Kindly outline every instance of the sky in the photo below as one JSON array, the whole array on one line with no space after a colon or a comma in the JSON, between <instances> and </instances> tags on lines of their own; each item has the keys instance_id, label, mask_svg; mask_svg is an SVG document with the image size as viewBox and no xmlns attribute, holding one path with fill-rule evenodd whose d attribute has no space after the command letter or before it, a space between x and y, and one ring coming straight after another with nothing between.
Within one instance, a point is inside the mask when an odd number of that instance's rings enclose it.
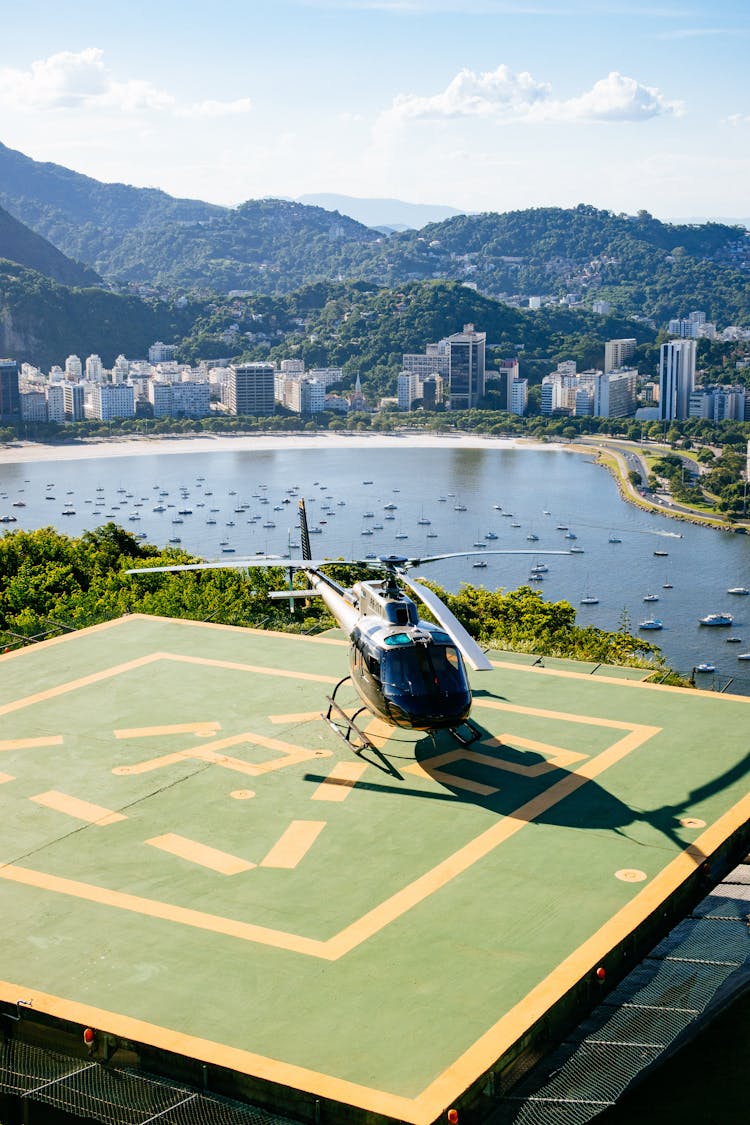
<instances>
[{"instance_id":1,"label":"sky","mask_svg":"<svg viewBox=\"0 0 750 1125\"><path fill-rule=\"evenodd\" d=\"M355 0L24 0L0 0L0 142L35 159L58 163L101 180L160 188L174 195L234 206L248 199L325 192L447 205L469 211L500 211L584 203L631 215L644 208L660 219L748 218L750 172L749 0Z\"/></svg>"}]
</instances>

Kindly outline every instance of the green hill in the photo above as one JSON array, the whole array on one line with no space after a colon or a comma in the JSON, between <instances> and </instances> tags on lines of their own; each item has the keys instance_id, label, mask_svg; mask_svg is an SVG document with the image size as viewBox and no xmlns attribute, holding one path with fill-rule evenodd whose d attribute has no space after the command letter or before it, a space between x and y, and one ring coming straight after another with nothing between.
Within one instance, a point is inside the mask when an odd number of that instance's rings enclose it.
<instances>
[{"instance_id":1,"label":"green hill","mask_svg":"<svg viewBox=\"0 0 750 1125\"><path fill-rule=\"evenodd\" d=\"M97 284L102 281L94 271L71 260L45 239L14 218L4 209L0 207L0 257L37 271L62 284L69 285L88 285Z\"/></svg>"},{"instance_id":2,"label":"green hill","mask_svg":"<svg viewBox=\"0 0 750 1125\"><path fill-rule=\"evenodd\" d=\"M68 354L101 354L106 366L110 366L119 352L132 357L146 356L149 345L158 339L169 341L180 338L189 332L199 310L194 304L179 308L161 301L145 301L133 296L121 296L99 288L74 288L62 285L41 274L0 258L0 353L45 368L54 363L62 363Z\"/></svg>"}]
</instances>

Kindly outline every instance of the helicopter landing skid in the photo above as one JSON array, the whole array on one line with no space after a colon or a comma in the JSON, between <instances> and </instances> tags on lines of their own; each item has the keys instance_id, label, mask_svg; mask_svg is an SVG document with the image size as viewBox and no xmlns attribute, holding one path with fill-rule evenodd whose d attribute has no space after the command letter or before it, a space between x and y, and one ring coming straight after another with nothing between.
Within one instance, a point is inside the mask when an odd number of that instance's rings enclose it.
<instances>
[{"instance_id":1,"label":"helicopter landing skid","mask_svg":"<svg viewBox=\"0 0 750 1125\"><path fill-rule=\"evenodd\" d=\"M326 697L328 701L328 707L325 713L321 716L331 727L340 738L358 754L365 750L377 753L377 749L360 728L355 721L361 713L365 712L367 708L362 706L351 715L347 714L335 700L336 692L351 676L345 676L336 684L331 695Z\"/></svg>"},{"instance_id":2,"label":"helicopter landing skid","mask_svg":"<svg viewBox=\"0 0 750 1125\"><path fill-rule=\"evenodd\" d=\"M478 739L482 737L482 732L471 720L467 718L456 728L449 728L450 734L460 743L465 746L470 745ZM460 727L468 728L471 737L465 737L460 731Z\"/></svg>"}]
</instances>

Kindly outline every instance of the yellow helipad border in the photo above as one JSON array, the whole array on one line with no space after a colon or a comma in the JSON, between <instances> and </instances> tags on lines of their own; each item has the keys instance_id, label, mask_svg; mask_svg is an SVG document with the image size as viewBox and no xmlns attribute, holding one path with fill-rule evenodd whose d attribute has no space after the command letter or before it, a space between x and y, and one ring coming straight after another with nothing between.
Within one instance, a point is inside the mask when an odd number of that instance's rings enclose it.
<instances>
[{"instance_id":1,"label":"yellow helipad border","mask_svg":"<svg viewBox=\"0 0 750 1125\"><path fill-rule=\"evenodd\" d=\"M699 865L750 819L750 797L749 793L674 859L588 939L414 1098L368 1087L273 1058L190 1035L118 1013L29 988L26 984L0 980L0 1000L15 1005L20 998L33 1008L65 1020L201 1061L362 1109L414 1125L431 1125L483 1074L490 1070L577 981L582 979L668 898Z\"/></svg>"}]
</instances>

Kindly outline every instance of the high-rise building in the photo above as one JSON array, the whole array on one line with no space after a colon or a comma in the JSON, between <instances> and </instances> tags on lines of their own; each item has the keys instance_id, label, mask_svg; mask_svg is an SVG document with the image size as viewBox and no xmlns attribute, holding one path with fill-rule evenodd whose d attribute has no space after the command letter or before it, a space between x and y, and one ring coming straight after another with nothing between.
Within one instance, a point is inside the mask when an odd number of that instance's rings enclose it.
<instances>
[{"instance_id":1,"label":"high-rise building","mask_svg":"<svg viewBox=\"0 0 750 1125\"><path fill-rule=\"evenodd\" d=\"M528 380L516 378L510 381L509 389L508 404L507 408L509 413L520 416L524 415L526 411L528 403Z\"/></svg>"},{"instance_id":2,"label":"high-rise building","mask_svg":"<svg viewBox=\"0 0 750 1125\"><path fill-rule=\"evenodd\" d=\"M90 354L85 361L85 377L87 381L96 382L102 382L104 375L104 370L101 358L98 354Z\"/></svg>"},{"instance_id":3,"label":"high-rise building","mask_svg":"<svg viewBox=\"0 0 750 1125\"><path fill-rule=\"evenodd\" d=\"M0 359L0 418L10 419L20 414L19 370L17 361L10 359Z\"/></svg>"},{"instance_id":4,"label":"high-rise building","mask_svg":"<svg viewBox=\"0 0 750 1125\"><path fill-rule=\"evenodd\" d=\"M148 352L148 359L150 364L156 364L174 359L177 351L177 346L164 344L159 340L149 347Z\"/></svg>"},{"instance_id":5,"label":"high-rise building","mask_svg":"<svg viewBox=\"0 0 750 1125\"><path fill-rule=\"evenodd\" d=\"M239 415L272 415L274 411L274 382L275 368L272 363L229 364L229 379L227 391L227 404L231 413Z\"/></svg>"},{"instance_id":6,"label":"high-rise building","mask_svg":"<svg viewBox=\"0 0 750 1125\"><path fill-rule=\"evenodd\" d=\"M676 339L662 344L660 351L660 373L659 416L660 420L683 420L688 417L690 395L695 388L696 352L696 341L692 339Z\"/></svg>"},{"instance_id":7,"label":"high-rise building","mask_svg":"<svg viewBox=\"0 0 750 1125\"><path fill-rule=\"evenodd\" d=\"M94 417L106 421L121 418L129 418L134 416L134 387L129 384L115 384L103 383L94 385L91 398L93 413Z\"/></svg>"},{"instance_id":8,"label":"high-rise building","mask_svg":"<svg viewBox=\"0 0 750 1125\"><path fill-rule=\"evenodd\" d=\"M49 421L61 424L65 423L65 403L64 388L62 383L50 383L46 388L47 410Z\"/></svg>"},{"instance_id":9,"label":"high-rise building","mask_svg":"<svg viewBox=\"0 0 750 1125\"><path fill-rule=\"evenodd\" d=\"M83 383L76 383L66 382L63 385L64 401L64 416L66 422L79 421L84 419L85 415L85 387Z\"/></svg>"},{"instance_id":10,"label":"high-rise building","mask_svg":"<svg viewBox=\"0 0 750 1125\"><path fill-rule=\"evenodd\" d=\"M449 387L448 394L450 410L459 410L472 408L483 395L485 387L485 355L486 333L476 331L473 324L466 324L462 332L448 336L449 358Z\"/></svg>"},{"instance_id":11,"label":"high-rise building","mask_svg":"<svg viewBox=\"0 0 750 1125\"><path fill-rule=\"evenodd\" d=\"M611 339L605 343L604 372L609 372L626 366L628 360L633 356L637 342L635 338Z\"/></svg>"},{"instance_id":12,"label":"high-rise building","mask_svg":"<svg viewBox=\"0 0 750 1125\"><path fill-rule=\"evenodd\" d=\"M74 382L79 382L83 375L83 368L79 356L72 354L66 358L65 365L65 377Z\"/></svg>"}]
</instances>

